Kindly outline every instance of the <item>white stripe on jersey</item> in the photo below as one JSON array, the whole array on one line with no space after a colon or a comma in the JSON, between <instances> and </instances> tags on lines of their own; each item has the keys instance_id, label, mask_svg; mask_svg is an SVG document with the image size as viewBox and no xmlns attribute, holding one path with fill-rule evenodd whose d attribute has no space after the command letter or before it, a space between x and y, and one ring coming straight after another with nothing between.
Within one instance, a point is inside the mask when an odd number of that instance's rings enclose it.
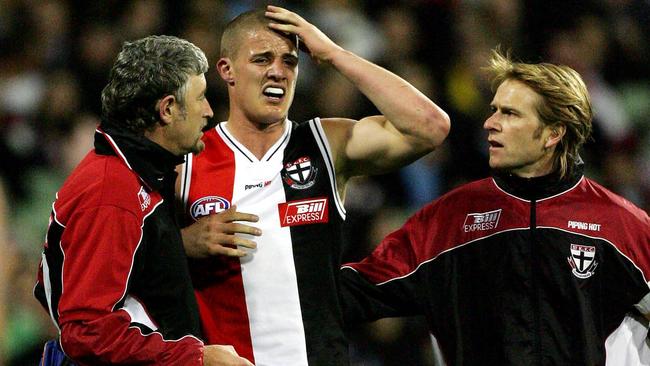
<instances>
[{"instance_id":1,"label":"white stripe on jersey","mask_svg":"<svg viewBox=\"0 0 650 366\"><path fill-rule=\"evenodd\" d=\"M131 318L131 323L138 323L147 326L150 330L154 331L159 328L149 316L144 307L138 300L130 295L127 295L122 309L128 313Z\"/></svg>"},{"instance_id":2,"label":"white stripe on jersey","mask_svg":"<svg viewBox=\"0 0 650 366\"><path fill-rule=\"evenodd\" d=\"M335 204L342 219L345 220L346 214L343 203L339 195L333 162L333 159L329 147L330 146L321 124L320 118L316 118L309 121L310 126L313 134L323 157L324 162L327 167L328 173L332 187L333 195L335 199Z\"/></svg>"},{"instance_id":3,"label":"white stripe on jersey","mask_svg":"<svg viewBox=\"0 0 650 366\"><path fill-rule=\"evenodd\" d=\"M52 308L52 298L51 300L52 294L49 267L45 254L43 252L41 261L42 265L43 283L49 312L51 319L59 332L60 334L60 329L57 322L55 321L55 317Z\"/></svg>"},{"instance_id":4,"label":"white stripe on jersey","mask_svg":"<svg viewBox=\"0 0 650 366\"><path fill-rule=\"evenodd\" d=\"M191 183L192 165L194 154L190 153L185 156L185 162L181 166L181 174L179 178L181 179L180 192L181 196L180 199L183 204L183 207L187 207L188 204L189 190Z\"/></svg>"},{"instance_id":5,"label":"white stripe on jersey","mask_svg":"<svg viewBox=\"0 0 650 366\"><path fill-rule=\"evenodd\" d=\"M261 219L254 225L262 229L262 236L248 238L257 242L257 248L253 254L240 259L242 276L254 355L256 365L308 365L305 335L302 319L290 231L290 227L281 227L277 204L286 201L281 174L284 152L291 133L291 123L287 120L283 136L268 151L262 159L250 159L254 156L230 134L225 127L217 130L219 134L235 154L235 176L233 188L232 204L237 205L239 211L257 214ZM252 186L263 183L263 188L246 188L247 184Z\"/></svg>"}]
</instances>

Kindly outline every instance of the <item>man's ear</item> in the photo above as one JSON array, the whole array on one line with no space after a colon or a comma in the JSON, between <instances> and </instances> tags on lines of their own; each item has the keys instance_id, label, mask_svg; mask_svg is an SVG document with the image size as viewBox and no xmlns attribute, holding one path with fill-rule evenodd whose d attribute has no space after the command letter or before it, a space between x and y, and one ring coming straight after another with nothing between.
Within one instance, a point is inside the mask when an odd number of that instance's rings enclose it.
<instances>
[{"instance_id":1,"label":"man's ear","mask_svg":"<svg viewBox=\"0 0 650 366\"><path fill-rule=\"evenodd\" d=\"M221 58L217 61L216 67L219 74L222 79L229 85L234 85L234 74L230 59L225 57Z\"/></svg>"},{"instance_id":2,"label":"man's ear","mask_svg":"<svg viewBox=\"0 0 650 366\"><path fill-rule=\"evenodd\" d=\"M550 127L550 133L546 140L545 144L545 148L550 148L559 144L566 132L566 126L564 125L558 124Z\"/></svg>"},{"instance_id":3,"label":"man's ear","mask_svg":"<svg viewBox=\"0 0 650 366\"><path fill-rule=\"evenodd\" d=\"M173 105L177 102L173 95L168 95L159 100L158 105L158 110L161 124L166 125L170 124L173 120L173 113L172 109Z\"/></svg>"}]
</instances>

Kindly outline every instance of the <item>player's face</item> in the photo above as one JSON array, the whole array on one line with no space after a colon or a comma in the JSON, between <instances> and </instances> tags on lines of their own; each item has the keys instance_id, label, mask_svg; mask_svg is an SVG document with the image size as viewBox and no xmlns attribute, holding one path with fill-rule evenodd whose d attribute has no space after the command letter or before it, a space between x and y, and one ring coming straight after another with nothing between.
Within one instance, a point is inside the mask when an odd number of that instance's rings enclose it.
<instances>
[{"instance_id":1,"label":"player's face","mask_svg":"<svg viewBox=\"0 0 650 366\"><path fill-rule=\"evenodd\" d=\"M170 132L174 135L169 138L175 142L177 152L184 154L189 152L198 153L202 151L205 146L201 138L203 134L202 129L207 125L207 119L213 117L213 112L205 96L206 90L206 77L202 74L190 77L185 94L185 103L184 108L180 108L176 114L174 120L174 127Z\"/></svg>"},{"instance_id":2,"label":"player's face","mask_svg":"<svg viewBox=\"0 0 650 366\"><path fill-rule=\"evenodd\" d=\"M298 53L293 43L288 39L270 30L258 29L246 33L242 38L238 51L232 63L233 79L231 83L233 87L230 96L233 100L231 108L237 108L250 121L257 124L269 124L282 121L286 118L293 99L298 69Z\"/></svg>"},{"instance_id":3,"label":"player's face","mask_svg":"<svg viewBox=\"0 0 650 366\"><path fill-rule=\"evenodd\" d=\"M489 164L491 168L508 171L518 176L527 177L541 176L550 173L553 167L553 148L545 146L551 134L551 128L543 125L538 115L536 108L542 97L532 89L520 81L514 80L506 80L498 88L491 104L493 114L484 122L484 128L488 131L489 153Z\"/></svg>"}]
</instances>

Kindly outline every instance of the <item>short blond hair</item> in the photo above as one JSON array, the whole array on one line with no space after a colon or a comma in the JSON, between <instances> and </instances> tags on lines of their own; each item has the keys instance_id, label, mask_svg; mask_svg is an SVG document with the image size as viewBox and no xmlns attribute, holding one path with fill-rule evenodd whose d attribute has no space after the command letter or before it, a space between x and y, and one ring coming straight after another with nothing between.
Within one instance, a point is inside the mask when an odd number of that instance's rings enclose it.
<instances>
[{"instance_id":1,"label":"short blond hair","mask_svg":"<svg viewBox=\"0 0 650 366\"><path fill-rule=\"evenodd\" d=\"M593 113L588 91L579 73L567 66L544 63L531 64L512 61L509 54L503 55L499 49L495 49L486 69L492 74L492 85L493 91L506 80L516 80L525 84L541 96L541 102L536 108L540 119L545 126L565 126L566 132L554 153L554 170L559 171L561 177L571 174L579 158L579 150L591 135Z\"/></svg>"},{"instance_id":2,"label":"short blond hair","mask_svg":"<svg viewBox=\"0 0 650 366\"><path fill-rule=\"evenodd\" d=\"M240 14L229 22L225 27L221 38L220 49L220 56L233 59L236 58L241 43L247 33L253 31L274 31L267 25L272 21L265 16L265 9L253 9ZM297 49L297 36L285 34L280 32L275 32L278 34L289 39Z\"/></svg>"}]
</instances>

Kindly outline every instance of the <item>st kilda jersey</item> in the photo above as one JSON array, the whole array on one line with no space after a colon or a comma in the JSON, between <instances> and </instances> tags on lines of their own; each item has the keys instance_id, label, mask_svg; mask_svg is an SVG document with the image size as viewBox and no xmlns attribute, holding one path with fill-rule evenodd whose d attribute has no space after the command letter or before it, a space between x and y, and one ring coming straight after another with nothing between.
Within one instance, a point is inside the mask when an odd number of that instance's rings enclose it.
<instances>
[{"instance_id":1,"label":"st kilda jersey","mask_svg":"<svg viewBox=\"0 0 650 366\"><path fill-rule=\"evenodd\" d=\"M575 177L559 183L545 177L528 179L499 175L462 186L426 206L407 221L403 227L387 236L371 255L361 262L342 267L343 306L346 318L359 320L401 315L424 314L448 365L650 365L650 349L647 345L647 322L640 313L650 313L650 292L647 281L650 275L650 219L644 211L583 176L581 167Z\"/></svg>"},{"instance_id":2,"label":"st kilda jersey","mask_svg":"<svg viewBox=\"0 0 650 366\"><path fill-rule=\"evenodd\" d=\"M342 330L342 317L338 297L338 274L340 265L341 227L346 214L337 192L334 168L328 142L318 118L299 124L286 120L283 135L259 160L229 133L225 121L204 134L205 150L196 156L189 156L182 172L181 191L186 210L194 220L236 206L238 211L256 214L261 219L254 225L262 229L262 236L251 238L257 242L257 249L243 258L217 257L191 261L190 265L205 337L210 344L232 344L239 354L257 365L348 365L348 349Z\"/></svg>"}]
</instances>

